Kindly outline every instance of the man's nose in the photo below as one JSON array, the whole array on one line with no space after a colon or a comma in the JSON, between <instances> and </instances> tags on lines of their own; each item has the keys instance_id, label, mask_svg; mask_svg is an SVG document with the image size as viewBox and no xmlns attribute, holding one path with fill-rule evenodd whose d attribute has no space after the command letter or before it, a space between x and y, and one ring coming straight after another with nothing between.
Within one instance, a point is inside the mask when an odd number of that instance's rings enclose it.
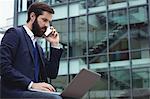
<instances>
[{"instance_id":1,"label":"man's nose","mask_svg":"<svg viewBox=\"0 0 150 99\"><path fill-rule=\"evenodd\" d=\"M45 26L48 27L49 25L49 23L46 23Z\"/></svg>"}]
</instances>

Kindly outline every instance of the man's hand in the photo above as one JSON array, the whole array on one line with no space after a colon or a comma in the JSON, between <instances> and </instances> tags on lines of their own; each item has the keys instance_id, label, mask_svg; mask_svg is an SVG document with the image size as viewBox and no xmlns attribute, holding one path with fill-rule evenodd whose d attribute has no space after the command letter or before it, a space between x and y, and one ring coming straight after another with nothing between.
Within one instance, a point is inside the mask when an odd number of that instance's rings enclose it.
<instances>
[{"instance_id":1,"label":"man's hand","mask_svg":"<svg viewBox=\"0 0 150 99\"><path fill-rule=\"evenodd\" d=\"M47 83L43 82L41 83L33 83L31 87L33 89L35 89L45 91L54 92L55 90L53 86Z\"/></svg>"},{"instance_id":2,"label":"man's hand","mask_svg":"<svg viewBox=\"0 0 150 99\"><path fill-rule=\"evenodd\" d=\"M52 46L58 46L60 40L59 35L59 34L54 27L51 27L52 31L52 32L48 37L44 36L46 40L52 44Z\"/></svg>"}]
</instances>

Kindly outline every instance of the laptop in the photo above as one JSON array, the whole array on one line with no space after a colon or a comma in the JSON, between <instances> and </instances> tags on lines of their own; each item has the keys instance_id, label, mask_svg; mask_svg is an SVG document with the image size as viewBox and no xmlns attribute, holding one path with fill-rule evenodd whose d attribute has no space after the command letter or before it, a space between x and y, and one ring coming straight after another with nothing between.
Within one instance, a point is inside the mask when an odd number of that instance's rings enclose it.
<instances>
[{"instance_id":1,"label":"laptop","mask_svg":"<svg viewBox=\"0 0 150 99\"><path fill-rule=\"evenodd\" d=\"M74 99L79 99L83 97L86 93L90 89L95 85L96 81L100 80L101 76L101 75L97 73L84 68L74 77L74 78L67 86L63 91L63 92L60 93L56 92L52 92L52 93L60 95L64 97L69 97L69 99L71 98ZM38 90L33 89L32 91L38 91ZM39 91L41 92L46 92L44 91Z\"/></svg>"}]
</instances>

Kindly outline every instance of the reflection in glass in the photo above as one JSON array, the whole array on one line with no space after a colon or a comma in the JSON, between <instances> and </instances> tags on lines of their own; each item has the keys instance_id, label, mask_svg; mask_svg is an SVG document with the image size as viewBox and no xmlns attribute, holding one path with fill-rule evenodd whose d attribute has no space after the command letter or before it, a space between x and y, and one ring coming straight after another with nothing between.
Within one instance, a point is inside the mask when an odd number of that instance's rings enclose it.
<instances>
[{"instance_id":1,"label":"reflection in glass","mask_svg":"<svg viewBox=\"0 0 150 99\"><path fill-rule=\"evenodd\" d=\"M120 10L109 12L109 38L108 36L109 42L109 46L110 52L112 52L123 51L128 50L128 40L127 25L127 20L126 9L122 9L124 10ZM107 38L106 37L104 41L106 42Z\"/></svg>"},{"instance_id":2,"label":"reflection in glass","mask_svg":"<svg viewBox=\"0 0 150 99\"><path fill-rule=\"evenodd\" d=\"M143 59L150 58L150 50L144 50L140 51L136 51L131 53L132 60L133 59Z\"/></svg>"},{"instance_id":3,"label":"reflection in glass","mask_svg":"<svg viewBox=\"0 0 150 99\"><path fill-rule=\"evenodd\" d=\"M121 10L109 12L109 38L108 36L109 42L110 52L123 51L128 50L128 40L127 25L127 20L126 22L127 18L126 11L125 9L123 10ZM106 37L104 41L108 40L107 39Z\"/></svg>"},{"instance_id":4,"label":"reflection in glass","mask_svg":"<svg viewBox=\"0 0 150 99\"><path fill-rule=\"evenodd\" d=\"M127 92L125 91L131 91L129 90L130 88L130 75L128 74L130 74L128 69L124 69L126 70L114 71L112 71L110 75L111 82L110 80L111 84L110 82L111 86L111 97L114 99L119 99L117 98L121 99L118 97L127 97L123 95Z\"/></svg>"},{"instance_id":5,"label":"reflection in glass","mask_svg":"<svg viewBox=\"0 0 150 99\"><path fill-rule=\"evenodd\" d=\"M105 7L106 3L105 0L87 0L87 4L86 5L86 0L80 0L80 11L81 9L80 13L83 13L84 11L85 14L86 10L86 6L87 6L89 13L98 12L107 10L106 9L106 5ZM82 12L82 11L83 11L83 12Z\"/></svg>"},{"instance_id":6,"label":"reflection in glass","mask_svg":"<svg viewBox=\"0 0 150 99\"><path fill-rule=\"evenodd\" d=\"M69 0L70 2L79 1L79 0ZM83 0L80 0L81 1Z\"/></svg>"},{"instance_id":7,"label":"reflection in glass","mask_svg":"<svg viewBox=\"0 0 150 99\"><path fill-rule=\"evenodd\" d=\"M68 0L50 0L50 4L58 4L67 3Z\"/></svg>"},{"instance_id":8,"label":"reflection in glass","mask_svg":"<svg viewBox=\"0 0 150 99\"><path fill-rule=\"evenodd\" d=\"M126 0L108 0L108 4L114 4L124 2L126 2Z\"/></svg>"},{"instance_id":9,"label":"reflection in glass","mask_svg":"<svg viewBox=\"0 0 150 99\"><path fill-rule=\"evenodd\" d=\"M134 69L133 72L133 89L134 87L133 91L134 93L138 92L138 94L133 94L133 97L136 99L136 98L143 99L149 99L150 97L148 94L150 93L149 87L150 89L150 82L149 84L150 78L150 68L145 68L143 69Z\"/></svg>"},{"instance_id":10,"label":"reflection in glass","mask_svg":"<svg viewBox=\"0 0 150 99\"><path fill-rule=\"evenodd\" d=\"M107 92L108 86L107 87L108 83L108 79L107 68L108 70L107 56L105 55L101 55L99 56L100 55L91 57L87 58L89 59L89 69L94 71L100 74L101 74L101 79L98 81L97 81L95 86L93 87L92 88L89 92L91 93L87 94L89 93L86 94L84 99L88 99L88 95L90 95L90 99L105 99L107 97L108 91Z\"/></svg>"},{"instance_id":11,"label":"reflection in glass","mask_svg":"<svg viewBox=\"0 0 150 99\"><path fill-rule=\"evenodd\" d=\"M79 73L79 71L83 68L87 68L87 62L86 57L82 57L78 58L74 58L69 60L69 69L68 67L69 71L69 74L75 74Z\"/></svg>"},{"instance_id":12,"label":"reflection in glass","mask_svg":"<svg viewBox=\"0 0 150 99\"><path fill-rule=\"evenodd\" d=\"M101 56L97 55L99 56L94 56L87 58L89 59L90 69L95 69L102 68L100 69L104 68L108 68L107 60L107 56L105 55L99 55ZM103 64L102 65L102 63L103 63Z\"/></svg>"},{"instance_id":13,"label":"reflection in glass","mask_svg":"<svg viewBox=\"0 0 150 99\"><path fill-rule=\"evenodd\" d=\"M30 3L31 5L31 1L27 0L18 0L18 12L28 11L27 10L27 9L29 5Z\"/></svg>"},{"instance_id":14,"label":"reflection in glass","mask_svg":"<svg viewBox=\"0 0 150 99\"><path fill-rule=\"evenodd\" d=\"M86 9L86 0L80 0L80 9Z\"/></svg>"},{"instance_id":15,"label":"reflection in glass","mask_svg":"<svg viewBox=\"0 0 150 99\"><path fill-rule=\"evenodd\" d=\"M130 21L131 19L130 24L130 25L131 35L130 33L131 39L131 49L136 49L149 48L149 39L148 24L148 20L147 7L140 7L136 8L132 8L129 10L130 12L129 11L130 15Z\"/></svg>"},{"instance_id":16,"label":"reflection in glass","mask_svg":"<svg viewBox=\"0 0 150 99\"><path fill-rule=\"evenodd\" d=\"M37 0L40 2L44 2L52 5L57 4L65 3L69 0Z\"/></svg>"},{"instance_id":17,"label":"reflection in glass","mask_svg":"<svg viewBox=\"0 0 150 99\"><path fill-rule=\"evenodd\" d=\"M135 52L132 52L131 55L132 59L141 59L141 54L143 54L139 51Z\"/></svg>"},{"instance_id":18,"label":"reflection in glass","mask_svg":"<svg viewBox=\"0 0 150 99\"><path fill-rule=\"evenodd\" d=\"M85 51L86 47L87 38L86 27L86 17L84 16L80 16L82 17L78 17L70 18L70 29L69 36L70 40L69 38L70 43L69 41L70 45L69 47L70 51L70 57L81 56L85 53L86 53L86 49Z\"/></svg>"},{"instance_id":19,"label":"reflection in glass","mask_svg":"<svg viewBox=\"0 0 150 99\"><path fill-rule=\"evenodd\" d=\"M129 6L133 6L145 4L150 0L128 0L129 2Z\"/></svg>"},{"instance_id":20,"label":"reflection in glass","mask_svg":"<svg viewBox=\"0 0 150 99\"><path fill-rule=\"evenodd\" d=\"M129 70L130 66L129 56L129 52L121 52L117 51L119 52L111 53L109 56L109 58L111 70L118 70L126 68L127 69L128 68Z\"/></svg>"},{"instance_id":21,"label":"reflection in glass","mask_svg":"<svg viewBox=\"0 0 150 99\"><path fill-rule=\"evenodd\" d=\"M150 62L150 50L140 50L142 51L137 51L131 52L132 63L132 67L149 67L150 65L149 66Z\"/></svg>"},{"instance_id":22,"label":"reflection in glass","mask_svg":"<svg viewBox=\"0 0 150 99\"><path fill-rule=\"evenodd\" d=\"M66 58L67 56L67 49L70 48L67 44L68 40L67 29L67 19L62 19L64 20L53 21L52 24L56 29L57 31L60 35L60 42L63 46L63 51L62 58ZM64 24L65 24L65 25L64 26Z\"/></svg>"},{"instance_id":23,"label":"reflection in glass","mask_svg":"<svg viewBox=\"0 0 150 99\"><path fill-rule=\"evenodd\" d=\"M49 2L52 0L36 0L39 2L43 2L49 4Z\"/></svg>"},{"instance_id":24,"label":"reflection in glass","mask_svg":"<svg viewBox=\"0 0 150 99\"><path fill-rule=\"evenodd\" d=\"M105 0L88 0L87 2L88 8L99 7L100 6L104 6L105 4Z\"/></svg>"},{"instance_id":25,"label":"reflection in glass","mask_svg":"<svg viewBox=\"0 0 150 99\"><path fill-rule=\"evenodd\" d=\"M112 54L111 53L109 57L111 58L108 60L113 61L118 61L129 60L129 53L127 52L118 52L116 50L116 52Z\"/></svg>"},{"instance_id":26,"label":"reflection in glass","mask_svg":"<svg viewBox=\"0 0 150 99\"><path fill-rule=\"evenodd\" d=\"M133 87L136 88L150 88L150 84L148 82L150 79L150 68L146 68L142 69L134 69L133 72Z\"/></svg>"},{"instance_id":27,"label":"reflection in glass","mask_svg":"<svg viewBox=\"0 0 150 99\"><path fill-rule=\"evenodd\" d=\"M89 18L89 22L88 20L89 28L89 54L94 54L105 53L107 48L107 43L103 41L106 37L107 39L106 34L106 13L96 13L98 14L90 15Z\"/></svg>"}]
</instances>

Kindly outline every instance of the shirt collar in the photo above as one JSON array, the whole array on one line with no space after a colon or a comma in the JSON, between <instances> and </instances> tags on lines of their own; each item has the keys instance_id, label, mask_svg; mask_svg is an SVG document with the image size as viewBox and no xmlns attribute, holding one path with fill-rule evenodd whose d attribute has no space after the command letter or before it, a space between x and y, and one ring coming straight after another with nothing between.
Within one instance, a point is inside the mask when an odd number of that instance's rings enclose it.
<instances>
[{"instance_id":1,"label":"shirt collar","mask_svg":"<svg viewBox=\"0 0 150 99\"><path fill-rule=\"evenodd\" d=\"M37 41L37 40L36 36L35 38L33 32L25 25L23 26L27 33L31 39L33 41Z\"/></svg>"}]
</instances>

